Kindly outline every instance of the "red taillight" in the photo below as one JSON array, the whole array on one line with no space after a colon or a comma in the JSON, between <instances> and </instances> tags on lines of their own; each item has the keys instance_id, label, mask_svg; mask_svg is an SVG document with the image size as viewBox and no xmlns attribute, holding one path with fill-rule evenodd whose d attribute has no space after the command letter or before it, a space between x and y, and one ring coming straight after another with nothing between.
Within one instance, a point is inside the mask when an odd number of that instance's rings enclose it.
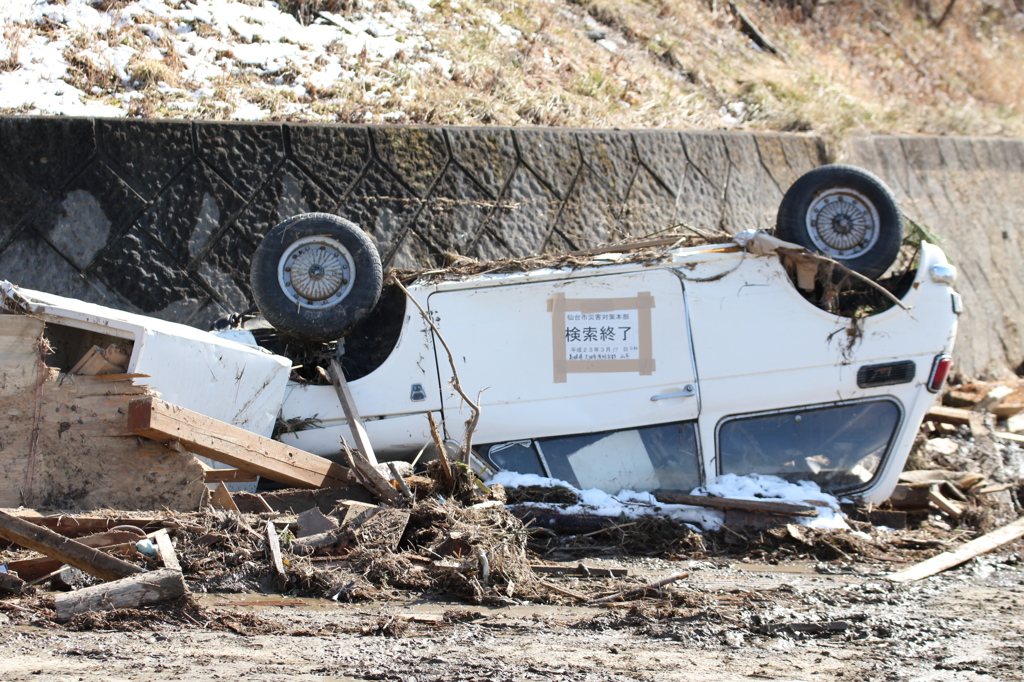
<instances>
[{"instance_id":1,"label":"red taillight","mask_svg":"<svg viewBox=\"0 0 1024 682\"><path fill-rule=\"evenodd\" d=\"M952 360L951 356L943 354L936 357L933 364L927 387L930 392L937 392L941 390L952 364Z\"/></svg>"}]
</instances>

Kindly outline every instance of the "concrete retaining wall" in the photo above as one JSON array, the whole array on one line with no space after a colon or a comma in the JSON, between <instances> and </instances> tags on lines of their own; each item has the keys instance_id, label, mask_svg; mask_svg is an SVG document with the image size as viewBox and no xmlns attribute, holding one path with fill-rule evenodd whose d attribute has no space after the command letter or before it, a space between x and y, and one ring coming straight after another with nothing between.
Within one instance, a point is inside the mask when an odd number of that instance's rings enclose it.
<instances>
[{"instance_id":1,"label":"concrete retaining wall","mask_svg":"<svg viewBox=\"0 0 1024 682\"><path fill-rule=\"evenodd\" d=\"M20 117L0 119L0 276L18 284L204 327L227 312L251 306L247 267L260 238L279 220L302 211L330 211L355 221L373 237L386 263L398 267L434 266L449 252L485 259L578 249L624 236L652 233L679 222L734 231L772 225L782 192L802 173L825 162L824 146L814 138L793 135L704 132L390 127L203 123ZM849 159L884 176L909 212L949 240L946 246L963 272L962 288L968 306L957 357L963 372L1004 371L1024 360L1024 340L1016 329L1024 294L1012 267L1021 246L1014 219L1023 156L1017 141L870 138L853 143Z\"/></svg>"},{"instance_id":2,"label":"concrete retaining wall","mask_svg":"<svg viewBox=\"0 0 1024 682\"><path fill-rule=\"evenodd\" d=\"M1024 364L1024 234L1020 228L1024 219L1024 141L1004 139L875 136L852 141L847 162L869 168L889 184L906 213L943 238L942 246L959 271L957 288L965 300L955 355L959 370L966 375L1007 374Z\"/></svg>"}]
</instances>

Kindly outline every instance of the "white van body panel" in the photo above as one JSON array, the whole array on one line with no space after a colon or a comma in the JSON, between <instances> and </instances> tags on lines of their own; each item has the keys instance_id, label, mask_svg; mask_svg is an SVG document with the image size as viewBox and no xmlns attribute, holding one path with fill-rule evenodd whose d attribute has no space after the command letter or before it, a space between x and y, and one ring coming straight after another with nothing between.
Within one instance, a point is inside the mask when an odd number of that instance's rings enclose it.
<instances>
[{"instance_id":1,"label":"white van body panel","mask_svg":"<svg viewBox=\"0 0 1024 682\"><path fill-rule=\"evenodd\" d=\"M653 269L611 274L601 270L579 271L569 278L527 283L512 280L483 282L475 288L433 292L427 300L439 330L455 356L455 369L465 390L474 398L479 391L482 415L474 440L485 443L523 438L526 423L533 438L590 431L596 424L607 430L697 418L698 402L682 284L671 270ZM457 412L462 400L450 386L453 371L439 342L435 347L438 368L444 388L443 403L446 412ZM450 438L462 437L457 423L448 425ZM557 299L567 308L559 313L552 309ZM661 397L684 393L690 385L691 395L669 398Z\"/></svg>"}]
</instances>

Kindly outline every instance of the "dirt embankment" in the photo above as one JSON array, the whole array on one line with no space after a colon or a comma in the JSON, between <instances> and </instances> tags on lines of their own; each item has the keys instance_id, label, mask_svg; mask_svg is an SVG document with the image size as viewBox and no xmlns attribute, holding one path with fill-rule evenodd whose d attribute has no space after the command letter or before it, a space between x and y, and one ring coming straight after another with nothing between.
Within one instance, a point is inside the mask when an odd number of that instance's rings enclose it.
<instances>
[{"instance_id":1,"label":"dirt embankment","mask_svg":"<svg viewBox=\"0 0 1024 682\"><path fill-rule=\"evenodd\" d=\"M7 112L204 119L291 120L361 123L412 123L812 131L834 140L857 130L899 133L1018 135L1024 130L1024 78L1018 65L1024 52L1024 16L1020 0L858 0L852 3L823 0L664 0L647 4L613 0L527 0L512 4L488 0L444 0L427 4L410 0L295 0L267 6L257 2L184 3L173 0L145 3L126 2L33 4L12 0L0 47L0 87Z\"/></svg>"}]
</instances>

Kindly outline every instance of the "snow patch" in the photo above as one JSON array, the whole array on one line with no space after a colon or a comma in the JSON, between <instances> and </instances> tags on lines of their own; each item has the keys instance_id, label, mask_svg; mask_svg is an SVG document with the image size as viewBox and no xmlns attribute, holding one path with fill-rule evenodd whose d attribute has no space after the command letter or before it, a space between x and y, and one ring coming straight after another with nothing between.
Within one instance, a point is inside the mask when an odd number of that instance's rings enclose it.
<instances>
[{"instance_id":1,"label":"snow patch","mask_svg":"<svg viewBox=\"0 0 1024 682\"><path fill-rule=\"evenodd\" d=\"M498 483L507 488L532 486L549 487L561 486L577 493L581 499L576 505L566 506L549 503L537 503L533 506L555 510L568 514L588 514L618 518L638 518L644 516L663 516L697 526L706 531L717 530L725 518L722 512L697 506L664 504L657 501L651 493L624 490L614 495L595 489L580 490L564 481L534 475L503 471L494 475L487 483ZM719 477L712 483L694 490L691 494L747 500L787 502L801 504L813 501L819 513L818 517L794 517L794 522L812 528L851 530L839 509L839 502L835 497L821 491L817 484L809 481L791 483L775 476L755 474L744 476L726 474Z\"/></svg>"}]
</instances>

